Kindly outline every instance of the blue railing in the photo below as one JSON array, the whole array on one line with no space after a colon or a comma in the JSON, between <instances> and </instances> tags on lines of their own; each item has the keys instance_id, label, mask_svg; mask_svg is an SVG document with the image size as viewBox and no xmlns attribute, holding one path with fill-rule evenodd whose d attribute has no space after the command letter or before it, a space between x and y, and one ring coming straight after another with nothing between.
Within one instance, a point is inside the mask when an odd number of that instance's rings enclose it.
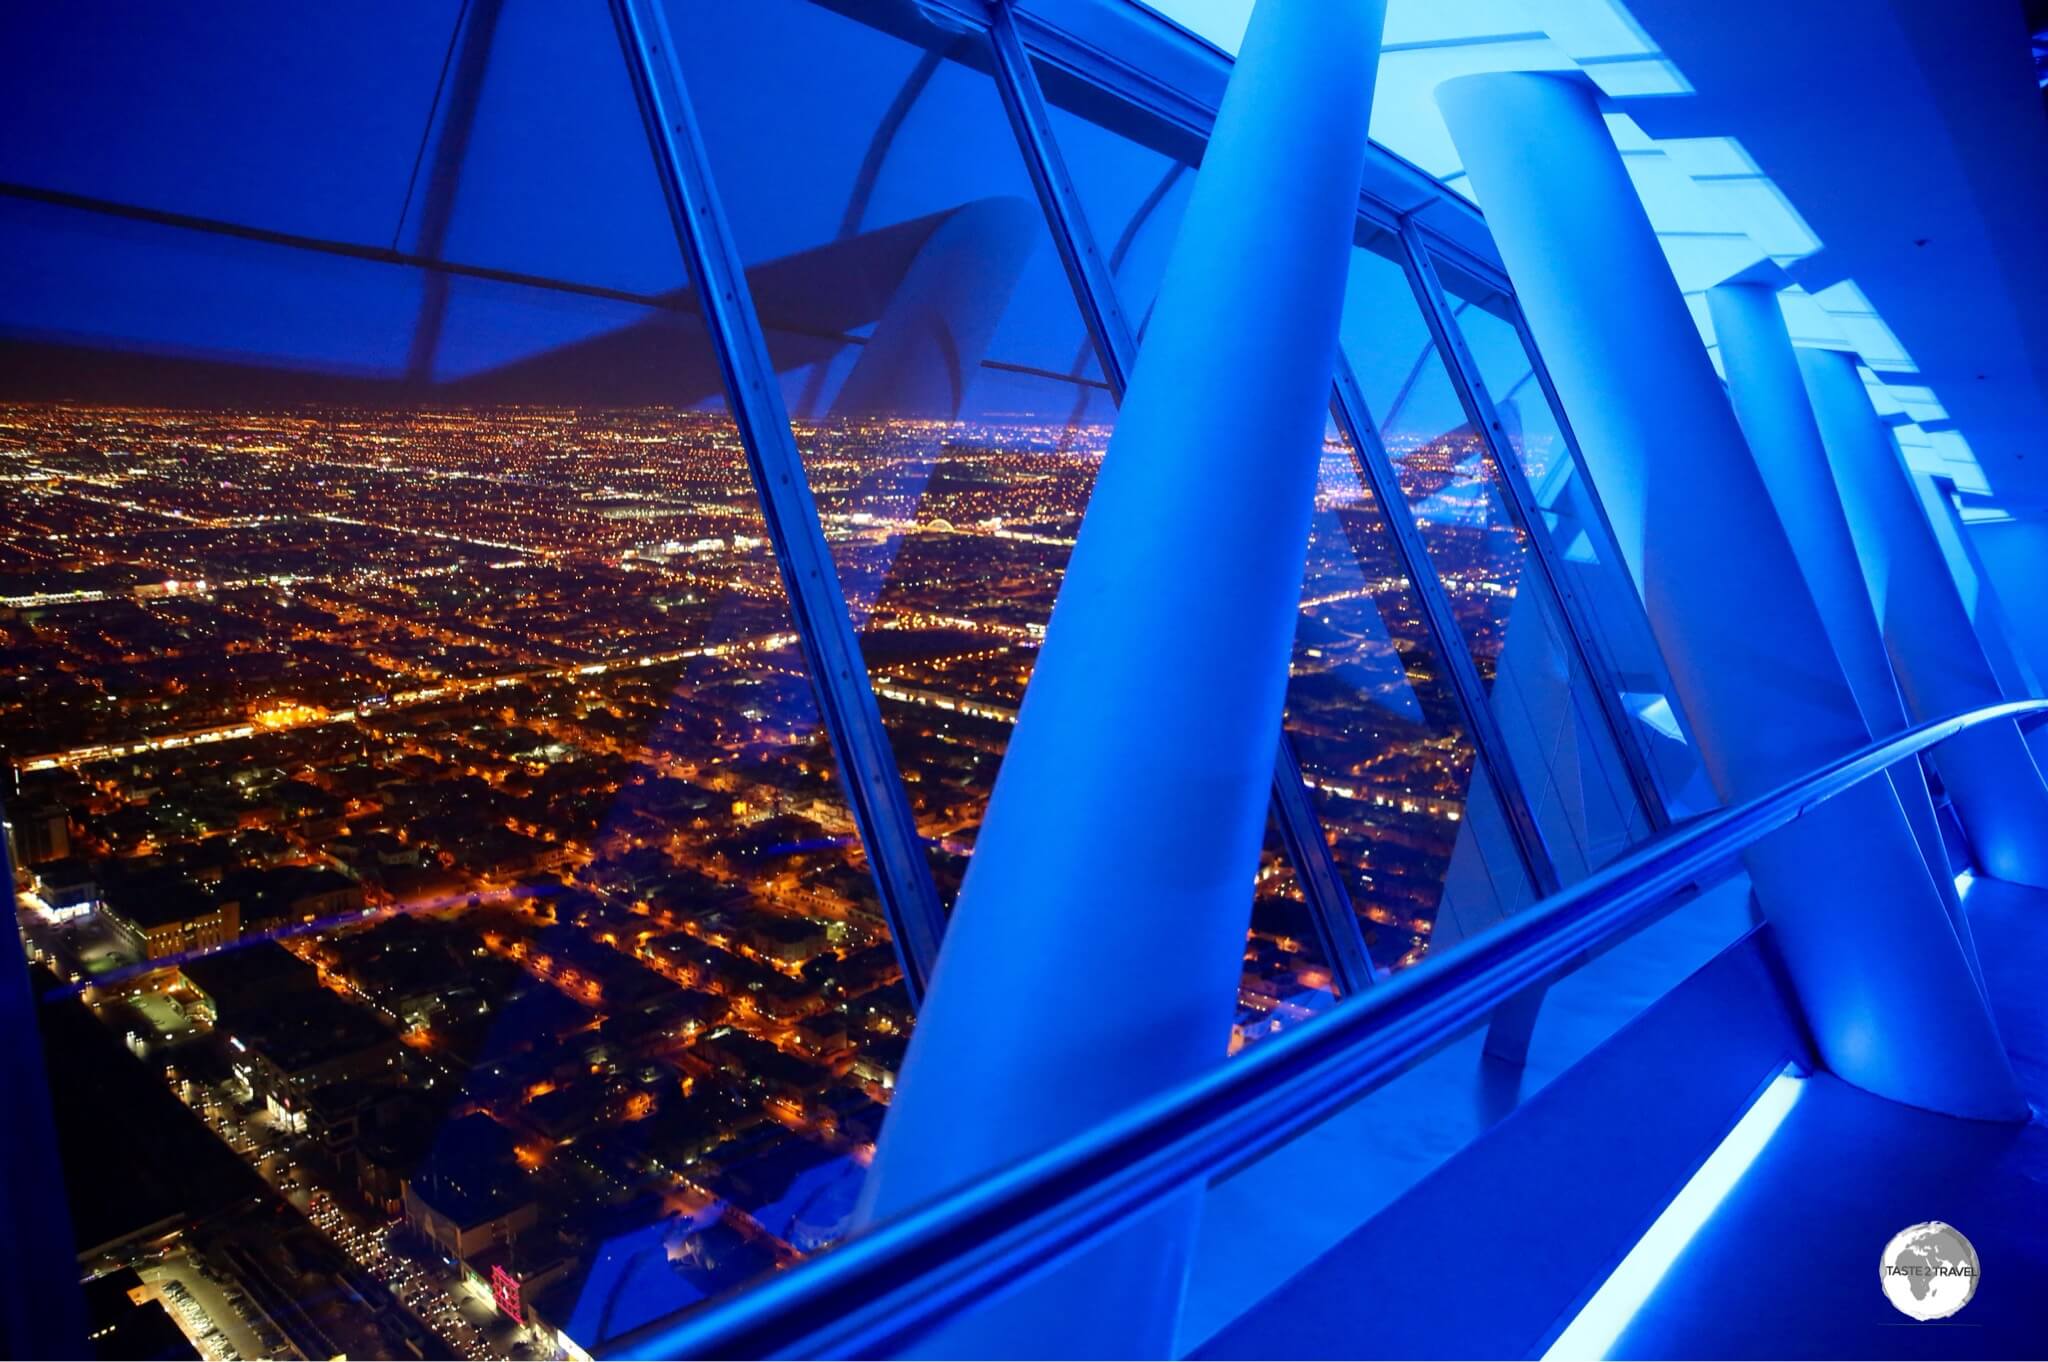
<instances>
[{"instance_id":1,"label":"blue railing","mask_svg":"<svg viewBox=\"0 0 2048 1362\"><path fill-rule=\"evenodd\" d=\"M1434 957L1319 1019L1055 1147L853 1239L808 1263L723 1299L630 1333L600 1348L605 1357L899 1356L923 1332L1157 1204L1164 1195L1285 1144L1464 1034L1525 989L1551 981L1648 923L1684 892L1723 876L1746 849L1848 788L1977 724L2042 718L2048 700L1991 705L1919 726L1835 761L1758 799L1702 817L1439 958Z\"/></svg>"}]
</instances>

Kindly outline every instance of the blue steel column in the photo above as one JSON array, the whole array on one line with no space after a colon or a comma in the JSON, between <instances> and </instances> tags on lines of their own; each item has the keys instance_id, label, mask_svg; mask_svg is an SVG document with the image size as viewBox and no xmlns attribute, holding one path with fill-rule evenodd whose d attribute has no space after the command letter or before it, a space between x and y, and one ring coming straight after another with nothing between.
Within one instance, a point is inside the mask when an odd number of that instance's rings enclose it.
<instances>
[{"instance_id":1,"label":"blue steel column","mask_svg":"<svg viewBox=\"0 0 2048 1362\"><path fill-rule=\"evenodd\" d=\"M1520 304L1503 276L1499 285L1509 293L1515 330L1545 405L1555 423L1576 479L1576 509L1597 530L1598 550L1603 560L1628 572L1618 548L1619 541L1597 488L1593 483L1578 440ZM1680 740L1688 761L1682 779L1664 762L1658 763L1659 785L1667 812L1676 820L1701 813L1712 807L1715 798L1710 789L1704 789L1704 772L1699 768L1696 737L1681 704L1671 707L1671 716L1682 736ZM1651 642L1655 689L1668 695L1674 690L1660 648ZM1643 608L1632 577L1619 584L1631 595L1630 607L1639 611ZM1597 630L1590 641L1599 644Z\"/></svg>"},{"instance_id":2,"label":"blue steel column","mask_svg":"<svg viewBox=\"0 0 2048 1362\"><path fill-rule=\"evenodd\" d=\"M1505 432L1477 364L1450 310L1426 242L1413 218L1403 218L1400 233L1411 283L1460 401L1486 447L1489 459L1500 480L1503 503L1537 567L1537 575L1559 607L1567 643L1594 692L1594 699L1615 742L1633 794L1653 830L1660 831L1672 822L1637 733L1623 706L1620 684L1584 640L1593 618L1577 601L1517 457L1506 445Z\"/></svg>"},{"instance_id":3,"label":"blue steel column","mask_svg":"<svg viewBox=\"0 0 2048 1362\"><path fill-rule=\"evenodd\" d=\"M1836 351L1801 350L1799 363L1893 666L1911 713L1920 720L2009 698L2004 695L1966 610L1896 444L1873 408L1852 356ZM2031 747L2016 725L1998 724L1975 728L1938 747L1932 757L1983 868L1999 878L2048 887L2048 793Z\"/></svg>"},{"instance_id":4,"label":"blue steel column","mask_svg":"<svg viewBox=\"0 0 2048 1362\"><path fill-rule=\"evenodd\" d=\"M1578 77L1506 73L1453 79L1436 94L1634 574L1716 789L1729 803L1757 796L1868 742L1868 733L1814 602L1590 87ZM1745 860L1824 1061L1848 1081L1892 1099L1960 1116L2019 1120L2028 1114L2004 1050L1895 794L1872 781L1753 848ZM1935 1014L1950 1024L1941 1056L1927 1054L1924 1019Z\"/></svg>"},{"instance_id":5,"label":"blue steel column","mask_svg":"<svg viewBox=\"0 0 2048 1362\"><path fill-rule=\"evenodd\" d=\"M1710 289L1708 302L1737 420L1823 620L1860 712L1873 738L1892 737L1910 725L1868 594L1854 544L1806 393L1775 287L1762 283L1731 283ZM1894 766L1888 775L1973 969L1981 976L1922 766L1917 761Z\"/></svg>"},{"instance_id":6,"label":"blue steel column","mask_svg":"<svg viewBox=\"0 0 2048 1362\"><path fill-rule=\"evenodd\" d=\"M913 1002L923 996L946 920L876 704L840 584L817 514L739 256L716 198L661 0L612 0L612 13L674 227L719 360L805 660L857 828L874 870L876 883Z\"/></svg>"},{"instance_id":7,"label":"blue steel column","mask_svg":"<svg viewBox=\"0 0 2048 1362\"><path fill-rule=\"evenodd\" d=\"M1010 4L1002 3L993 11L991 31L997 82L1052 230L1113 398L1122 403L1139 348L1115 287L1113 264L1098 248L1054 136L1028 52L1019 33ZM1316 931L1323 958L1329 963L1341 994L1349 997L1372 985L1378 977L1345 884L1319 820L1291 740L1282 727L1274 767L1272 811Z\"/></svg>"},{"instance_id":8,"label":"blue steel column","mask_svg":"<svg viewBox=\"0 0 2048 1362\"><path fill-rule=\"evenodd\" d=\"M2039 698L2043 693L2041 681L2015 639L2003 602L1962 519L1955 499L1956 485L1950 477L1915 472L1913 483L1947 558L1969 614L2003 690L2013 698ZM2030 746L2038 733L2030 733Z\"/></svg>"},{"instance_id":9,"label":"blue steel column","mask_svg":"<svg viewBox=\"0 0 2048 1362\"><path fill-rule=\"evenodd\" d=\"M1383 18L1383 0L1264 0L1256 8L1190 199L1142 353L1090 501L954 913L864 1194L862 1220L881 1219L1027 1156L1222 1062L1235 1002L1289 669ZM1087 1347L1093 1355L1167 1352L1195 1205L1180 1203L1058 1274L1032 1308L1007 1312L1002 1337L943 1341L956 1354L1001 1348L1019 1356Z\"/></svg>"}]
</instances>

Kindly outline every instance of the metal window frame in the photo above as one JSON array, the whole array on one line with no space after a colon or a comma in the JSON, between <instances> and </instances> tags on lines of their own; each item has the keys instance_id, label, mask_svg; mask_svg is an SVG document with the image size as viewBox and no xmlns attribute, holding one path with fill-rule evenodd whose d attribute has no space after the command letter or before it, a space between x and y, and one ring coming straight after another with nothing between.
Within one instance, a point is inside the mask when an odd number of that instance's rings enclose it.
<instances>
[{"instance_id":1,"label":"metal window frame","mask_svg":"<svg viewBox=\"0 0 2048 1362\"><path fill-rule=\"evenodd\" d=\"M825 538L736 242L712 181L707 155L661 0L611 0L610 9L666 204L721 367L731 412L741 437L802 652L850 808L868 858L913 1006L920 1003L938 952L945 916L858 643L840 580Z\"/></svg>"},{"instance_id":2,"label":"metal window frame","mask_svg":"<svg viewBox=\"0 0 2048 1362\"><path fill-rule=\"evenodd\" d=\"M1656 923L1701 887L1725 882L1745 850L1890 766L1982 723L2039 723L2048 701L2030 700L1966 711L1859 749L1759 797L1708 816L1669 839L1637 850L1464 952L1430 961L1319 1026L1294 1029L1232 1064L1216 1066L1045 1151L872 1228L837 1249L707 1305L686 1307L599 1346L603 1358L894 1356L930 1343L948 1321L1052 1264L1074 1264L1104 1234L1121 1230L1183 1189L1228 1178L1407 1073L1534 984L1564 977ZM1775 987L1790 991L1780 964L1753 925L1726 949L1760 950Z\"/></svg>"},{"instance_id":3,"label":"metal window frame","mask_svg":"<svg viewBox=\"0 0 2048 1362\"><path fill-rule=\"evenodd\" d=\"M1521 781L1511 762L1483 681L1458 628L1453 607L1430 558L1417 519L1399 483L1389 455L1349 360L1340 353L1333 388L1335 405L1352 449L1357 474L1375 498L1421 608L1432 644L1449 679L1476 755L1478 770L1490 781L1508 822L1511 838L1537 898L1547 897L1561 889L1561 878Z\"/></svg>"},{"instance_id":4,"label":"metal window frame","mask_svg":"<svg viewBox=\"0 0 2048 1362\"><path fill-rule=\"evenodd\" d=\"M1429 637L1449 677L1460 718L1508 822L1511 843L1534 893L1541 898L1561 888L1560 876L1520 779L1511 765L1482 680L1458 629L1449 601L1351 370L1340 352L1332 403L1349 440L1358 474L1379 500L1394 541L1393 550L1417 593ZM1046 203L1069 275L1118 398L1137 348L1103 256L1096 247L1053 135L1031 60L1046 53L1023 32L1012 0L1001 0L993 8L991 34L998 52L997 69L1020 141ZM1358 975L1368 980L1386 977L1372 964L1352 896L1333 855L1290 739L1283 727L1276 764L1275 803L1280 825L1324 941L1363 963ZM1084 71L1065 61L1062 68L1143 112L1206 138L1207 120L1189 116L1198 106L1187 100L1163 103L1154 89L1133 90L1097 79L1111 65ZM1520 1042L1489 1046L1505 1058L1517 1058L1526 1050L1527 1028L1535 1016L1533 998L1515 1024L1502 1017L1506 1032L1520 1032ZM1360 219L1378 226L1408 218L1362 191ZM1338 955L1329 955L1334 967L1344 976Z\"/></svg>"},{"instance_id":5,"label":"metal window frame","mask_svg":"<svg viewBox=\"0 0 2048 1362\"><path fill-rule=\"evenodd\" d=\"M1654 836L1670 825L1670 815L1654 776L1654 768L1621 701L1621 687L1604 653L1588 644L1589 614L1572 588L1558 550L1517 457L1506 446L1505 432L1471 351L1449 305L1420 225L1410 216L1403 216L1396 225L1410 282L1459 399L1480 437L1502 486L1508 515L1522 535L1537 568L1539 580L1559 609L1561 632L1594 692L1594 700L1613 739L1630 788Z\"/></svg>"},{"instance_id":6,"label":"metal window frame","mask_svg":"<svg viewBox=\"0 0 2048 1362\"><path fill-rule=\"evenodd\" d=\"M1590 509L1600 551L1611 569L1624 575L1639 614L1644 609L1598 486L1590 473L1579 441L1509 277L1500 267L1473 255L1424 226L1417 235L1432 262L1443 259L1499 292L1507 301L1522 350L1558 430L1565 454ZM1643 623L1676 722L1688 747L1698 750L1691 723L1671 689L1668 665L1644 614ZM1568 626L1606 661L1603 670L1619 693L1619 677L1594 621L1568 616ZM1671 808L1680 791L1658 785L1666 828L1676 820ZM1543 508L1534 498L1532 486L1527 511L1540 522ZM1657 765L1650 761L1653 779Z\"/></svg>"},{"instance_id":7,"label":"metal window frame","mask_svg":"<svg viewBox=\"0 0 2048 1362\"><path fill-rule=\"evenodd\" d=\"M1010 10L1032 54L1078 80L1102 90L1151 117L1205 141L1212 128L1216 106L1236 58L1143 2L1095 6L1092 0L987 0L988 7ZM1360 197L1366 212L1391 220L1406 215L1416 216L1464 253L1487 261L1491 270L1501 269L1491 236L1479 208L1430 173L1379 143L1369 143ZM1105 39L1120 28L1126 36L1141 31L1182 75L1206 76L1210 89L1198 89L1134 64ZM979 0L916 0L921 6L952 9Z\"/></svg>"}]
</instances>

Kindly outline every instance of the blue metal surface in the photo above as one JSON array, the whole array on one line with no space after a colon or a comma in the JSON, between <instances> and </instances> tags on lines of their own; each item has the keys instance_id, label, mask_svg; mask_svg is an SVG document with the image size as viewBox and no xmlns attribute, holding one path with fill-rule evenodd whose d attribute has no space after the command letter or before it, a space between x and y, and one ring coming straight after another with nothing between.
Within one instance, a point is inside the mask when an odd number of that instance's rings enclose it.
<instances>
[{"instance_id":1,"label":"blue metal surface","mask_svg":"<svg viewBox=\"0 0 2048 1362\"><path fill-rule=\"evenodd\" d=\"M1979 724L2040 719L2048 700L1996 704L1935 721L1851 753L1751 801L1702 817L1446 955L1426 962L1312 1024L1294 1030L1013 1167L884 1224L811 1262L701 1311L626 1336L604 1352L607 1357L895 1355L936 1322L1027 1276L1190 1183L1291 1140L1487 1018L1501 1002L1557 976L1656 917L1673 896L1733 864L1745 849L1894 764Z\"/></svg>"},{"instance_id":2,"label":"blue metal surface","mask_svg":"<svg viewBox=\"0 0 2048 1362\"><path fill-rule=\"evenodd\" d=\"M1489 279L1510 297L1514 324L1521 346L1560 435L1598 532L1600 557L1617 570L1627 574L1627 566L1605 503L1591 477L1574 429L1550 374L1548 365L1530 330L1526 317L1504 274L1459 253L1459 266ZM1673 705L1672 716L1687 746L1697 751L1697 739L1684 709ZM1676 691L1660 651L1657 656L1659 686L1668 694ZM1666 811L1679 791L1664 790ZM1628 583L1631 590L1637 589L1632 577ZM1649 629L1646 615L1643 628Z\"/></svg>"},{"instance_id":3,"label":"blue metal surface","mask_svg":"<svg viewBox=\"0 0 2048 1362\"><path fill-rule=\"evenodd\" d=\"M1380 0L1261 7L1189 198L1136 369L1088 503L856 1211L856 1223L875 1223L995 1172L1210 1068L1225 1049L1237 1005L1320 466L1383 8ZM940 1348L971 1355L1011 1349L1151 1355L1168 1347L1189 1237L1124 1227L1035 1292L950 1321ZM1141 624L1170 620L1165 639ZM1185 1197L1161 1215L1196 1209Z\"/></svg>"},{"instance_id":4,"label":"blue metal surface","mask_svg":"<svg viewBox=\"0 0 2048 1362\"><path fill-rule=\"evenodd\" d=\"M2005 696L1894 439L1871 406L1852 357L1838 352L1807 349L1796 352L1799 365L1886 647L1909 713L1922 716ZM1954 800L1979 861L1999 878L2048 888L2048 791L2030 746L2009 728L1980 730L1932 755L1935 768Z\"/></svg>"},{"instance_id":5,"label":"blue metal surface","mask_svg":"<svg viewBox=\"0 0 2048 1362\"><path fill-rule=\"evenodd\" d=\"M2048 1297L2041 1288L2048 1265L2048 1124L2038 1118L2022 1127L1958 1120L1876 1099L1826 1074L1815 1074L1788 1120L1636 1311L1604 1353L1607 1358L1900 1358L1943 1362L2037 1356L2048 1333ZM2024 1089L2038 1111L2048 1104L2048 994L2040 986L2048 967L2048 893L1988 878L1972 885L1965 900L1983 949L1989 995ZM1981 1274L1969 1305L1950 1319L1919 1324L1900 1315L1875 1288L1873 1269L1882 1247L1901 1229L1933 1216L1964 1232L1977 1253ZM1741 1309L1727 1309L1725 1288L1733 1275L1755 1265L1758 1243L1795 1225L1803 1280L1795 1291L1758 1291Z\"/></svg>"},{"instance_id":6,"label":"blue metal surface","mask_svg":"<svg viewBox=\"0 0 2048 1362\"><path fill-rule=\"evenodd\" d=\"M1777 516L1591 84L1550 74L1509 72L1453 77L1435 90L1575 424L1719 795L1732 802L1756 798L1868 741L1869 735ZM1787 837L1758 844L1745 859L1824 1059L1839 1074L1877 1094L1952 1114L2005 1120L2025 1110L2009 1065L1898 801L1886 783L1870 783L1832 800ZM1919 1063L1916 1018L1930 1008L1953 1014L1949 1063ZM1989 702L1993 694L1922 711L1926 719Z\"/></svg>"},{"instance_id":7,"label":"blue metal surface","mask_svg":"<svg viewBox=\"0 0 2048 1362\"><path fill-rule=\"evenodd\" d=\"M943 911L879 713L837 574L827 546L737 249L721 212L679 70L664 11L657 0L612 0L612 12L669 211L714 343L797 631L851 809L872 863L876 883L913 1002L922 999L944 927Z\"/></svg>"},{"instance_id":8,"label":"blue metal surface","mask_svg":"<svg viewBox=\"0 0 2048 1362\"><path fill-rule=\"evenodd\" d=\"M1115 282L1115 253L1106 259L1097 244L1060 151L1011 3L997 6L990 27L997 82L1040 197L1112 395L1121 404L1139 351L1136 331L1123 311ZM1371 985L1377 977L1356 914L1317 817L1293 747L1283 728L1274 767L1273 813L1340 993L1347 996Z\"/></svg>"}]
</instances>

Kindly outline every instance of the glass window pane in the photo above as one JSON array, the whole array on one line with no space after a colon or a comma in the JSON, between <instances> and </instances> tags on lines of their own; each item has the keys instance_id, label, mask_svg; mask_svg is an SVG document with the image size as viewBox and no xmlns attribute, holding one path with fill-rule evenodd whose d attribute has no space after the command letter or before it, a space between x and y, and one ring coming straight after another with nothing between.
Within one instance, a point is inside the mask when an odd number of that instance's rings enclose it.
<instances>
[{"instance_id":1,"label":"glass window pane","mask_svg":"<svg viewBox=\"0 0 2048 1362\"><path fill-rule=\"evenodd\" d=\"M1509 509L1507 492L1455 389L1409 285L1397 236L1362 224L1346 294L1342 331L1345 349L1490 701L1502 737L1560 876L1567 884L1607 861L1647 833L1650 822L1631 789L1623 759L1568 639L1561 614Z\"/></svg>"},{"instance_id":2,"label":"glass window pane","mask_svg":"<svg viewBox=\"0 0 2048 1362\"><path fill-rule=\"evenodd\" d=\"M1532 888L1489 782L1476 768L1475 747L1378 503L1360 478L1351 445L1334 430L1324 449L1288 697L1287 725L1376 964L1395 969L1419 960L1434 939L1458 940L1534 900Z\"/></svg>"},{"instance_id":3,"label":"glass window pane","mask_svg":"<svg viewBox=\"0 0 2048 1362\"><path fill-rule=\"evenodd\" d=\"M610 240L661 240L661 254L585 262L610 295L464 275L18 200L0 207L0 331L10 359L0 420L0 642L12 662L0 694L4 798L35 908L26 915L79 1236L90 1266L191 1284L242 1356L560 1355L557 1331L594 1351L602 1338L786 1263L844 1231L901 1060L912 1013L793 629L746 460L660 199L603 7L507 6L468 159L427 154L422 173L459 205L445 254L578 283L574 221L593 201L655 215ZM625 101L624 155L576 156L575 138L615 136L575 111ZM117 1242L166 1217L174 1228L162 1259L129 1258ZM427 109L421 100L379 235L388 246ZM551 150L528 161L501 154L515 113ZM574 79L526 57L575 49ZM464 217L464 198L525 208ZM630 191L602 178L630 160Z\"/></svg>"},{"instance_id":4,"label":"glass window pane","mask_svg":"<svg viewBox=\"0 0 2048 1362\"><path fill-rule=\"evenodd\" d=\"M1230 1043L1230 1054L1320 1013L1336 1001L1336 982L1319 940L1317 928L1286 853L1275 818L1269 815L1239 996L1239 1005Z\"/></svg>"},{"instance_id":5,"label":"glass window pane","mask_svg":"<svg viewBox=\"0 0 2048 1362\"><path fill-rule=\"evenodd\" d=\"M1589 484L1566 442L1515 323L1512 299L1454 263L1438 260L1437 270L1461 331L1487 389L1509 447L1520 464L1574 594L1588 618L1587 641L1618 686L1639 748L1648 755L1660 792L1675 815L1704 811L1716 803L1632 580L1608 532Z\"/></svg>"},{"instance_id":6,"label":"glass window pane","mask_svg":"<svg viewBox=\"0 0 2048 1362\"><path fill-rule=\"evenodd\" d=\"M1056 141L1097 245L1114 281L1119 303L1134 334L1142 337L1190 193L1203 148L1200 139L1180 128L1116 100L1050 62L1034 61Z\"/></svg>"},{"instance_id":7,"label":"glass window pane","mask_svg":"<svg viewBox=\"0 0 2048 1362\"><path fill-rule=\"evenodd\" d=\"M773 0L744 6L692 6L677 15L691 87L724 203L752 277L818 505L843 579L890 735L948 902L956 892L1115 414L1001 101L988 76L985 38L911 24L888 34L808 4Z\"/></svg>"},{"instance_id":8,"label":"glass window pane","mask_svg":"<svg viewBox=\"0 0 2048 1362\"><path fill-rule=\"evenodd\" d=\"M457 0L384 0L298 12L264 6L137 10L117 0L76 0L58 8L8 6L0 15L0 48L14 56L0 91L0 126L24 131L0 140L0 182L336 241L388 248L407 196L407 175L435 101L437 81L462 4Z\"/></svg>"}]
</instances>

